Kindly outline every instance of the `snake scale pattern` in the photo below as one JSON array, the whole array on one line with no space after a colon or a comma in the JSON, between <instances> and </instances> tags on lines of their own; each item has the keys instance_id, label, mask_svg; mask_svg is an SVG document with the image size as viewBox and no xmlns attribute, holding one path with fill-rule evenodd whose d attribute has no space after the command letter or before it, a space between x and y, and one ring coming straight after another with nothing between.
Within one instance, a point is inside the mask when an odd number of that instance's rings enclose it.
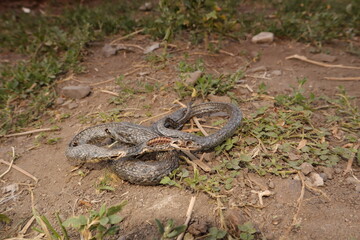
<instances>
[{"instance_id":1,"label":"snake scale pattern","mask_svg":"<svg viewBox=\"0 0 360 240\"><path fill-rule=\"evenodd\" d=\"M212 148L220 144L234 133L240 125L242 118L242 114L239 108L233 104L212 102L208 102L180 109L154 123L151 127L147 127L126 122L102 124L87 128L80 132L73 138L69 144L65 154L68 160L74 165L80 165L84 163L106 161L109 167L121 178L135 184L146 185L151 185L158 184L161 179L179 166L179 149L183 149L195 151L204 151ZM193 117L200 117L217 113L226 113L229 117L227 123L218 131L208 136L200 136L190 133L180 131L184 124Z\"/></svg>"}]
</instances>

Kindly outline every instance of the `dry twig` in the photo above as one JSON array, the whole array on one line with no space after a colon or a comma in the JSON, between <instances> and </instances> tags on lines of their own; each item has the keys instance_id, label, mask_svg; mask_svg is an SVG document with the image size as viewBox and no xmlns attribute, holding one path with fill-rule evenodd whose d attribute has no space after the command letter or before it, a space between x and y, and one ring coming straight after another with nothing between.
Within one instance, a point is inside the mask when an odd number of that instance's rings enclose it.
<instances>
[{"instance_id":1,"label":"dry twig","mask_svg":"<svg viewBox=\"0 0 360 240\"><path fill-rule=\"evenodd\" d=\"M186 215L186 217L187 217L185 222L184 225L188 226L189 222L190 222L193 209L195 204L196 198L195 196L192 196L190 202ZM177 238L177 240L182 240L185 234L185 231L181 233Z\"/></svg>"},{"instance_id":2,"label":"dry twig","mask_svg":"<svg viewBox=\"0 0 360 240\"><path fill-rule=\"evenodd\" d=\"M324 77L324 79L328 80L332 80L347 81L360 81L360 77Z\"/></svg>"},{"instance_id":3,"label":"dry twig","mask_svg":"<svg viewBox=\"0 0 360 240\"><path fill-rule=\"evenodd\" d=\"M289 59L297 59L306 62L316 65L329 68L335 68L352 69L360 69L360 67L354 66L347 66L339 64L340 65L328 64L324 63L309 59L307 57L295 54L296 55L292 55L285 58L288 60Z\"/></svg>"},{"instance_id":4,"label":"dry twig","mask_svg":"<svg viewBox=\"0 0 360 240\"><path fill-rule=\"evenodd\" d=\"M352 172L352 166L354 159L356 155L356 153L360 146L360 144L358 144L353 147L354 151L348 160L347 165L344 171L343 176L344 176L350 172Z\"/></svg>"},{"instance_id":5,"label":"dry twig","mask_svg":"<svg viewBox=\"0 0 360 240\"><path fill-rule=\"evenodd\" d=\"M104 89L100 90L100 92L106 93L111 95L119 97L118 96L120 95L117 93L106 90L102 90Z\"/></svg>"},{"instance_id":6,"label":"dry twig","mask_svg":"<svg viewBox=\"0 0 360 240\"><path fill-rule=\"evenodd\" d=\"M12 167L14 169L33 179L37 184L38 180L35 176L34 176L26 171L17 166L13 164ZM11 164L7 162L2 159L0 159L0 163L2 163L9 166Z\"/></svg>"},{"instance_id":7,"label":"dry twig","mask_svg":"<svg viewBox=\"0 0 360 240\"><path fill-rule=\"evenodd\" d=\"M3 173L0 175L0 179L10 171L13 165L13 163L16 157L15 155L15 151L14 147L10 147L12 148L12 154L13 152L12 157L12 159L9 165L7 166L9 166L7 170ZM0 160L4 161L3 159Z\"/></svg>"},{"instance_id":8,"label":"dry twig","mask_svg":"<svg viewBox=\"0 0 360 240\"><path fill-rule=\"evenodd\" d=\"M141 29L129 34L116 39L111 42L110 45L114 44L119 41L123 40L135 35L144 31L146 29L142 28L144 29Z\"/></svg>"},{"instance_id":9,"label":"dry twig","mask_svg":"<svg viewBox=\"0 0 360 240\"><path fill-rule=\"evenodd\" d=\"M24 132L11 134L1 136L4 137L8 138L11 137L15 137L20 136L27 135L35 133L43 132L56 131L61 130L58 128L45 128L41 129L37 129Z\"/></svg>"}]
</instances>

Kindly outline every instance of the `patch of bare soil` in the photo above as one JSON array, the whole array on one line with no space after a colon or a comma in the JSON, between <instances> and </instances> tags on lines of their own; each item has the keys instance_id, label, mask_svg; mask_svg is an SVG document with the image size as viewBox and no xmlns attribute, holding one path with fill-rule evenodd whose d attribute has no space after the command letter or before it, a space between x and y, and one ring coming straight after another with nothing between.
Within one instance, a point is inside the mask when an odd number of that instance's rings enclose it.
<instances>
[{"instance_id":1,"label":"patch of bare soil","mask_svg":"<svg viewBox=\"0 0 360 240\"><path fill-rule=\"evenodd\" d=\"M114 192L97 192L96 186L107 171L103 166L88 166L80 169L85 175L75 171L65 158L64 152L68 143L76 133L87 127L108 119L104 112L117 109L112 117L125 121L137 123L167 111L176 105L171 103L178 97L173 88L173 84L178 78L178 62L184 59L187 52L189 62L201 57L204 61L207 70L215 74L233 72L247 65L251 69L264 66L265 71L247 73L243 83L234 90L235 96L244 99L251 97L251 89L256 90L258 85L263 82L267 85L271 94L288 93L292 86L297 86L297 79L307 77L307 89L318 94L335 95L337 85L343 85L350 95L355 96L359 103L360 81L327 81L323 77L338 77L359 76L359 70L321 67L296 60L285 60L288 55L299 54L312 58L311 47L295 42L277 42L267 45L252 44L248 41L240 42L225 41L222 48L229 53L210 54L199 48L190 47L184 42L176 42L177 48L170 50L171 56L165 64L152 65L152 61L146 61L143 52L137 47L132 47L133 51L120 51L116 56L104 57L101 51L103 43L94 44L84 62L87 72L58 81L58 88L69 85L89 85L93 88L90 96L70 103L67 98L53 108L50 119L43 119L44 123L43 127L50 127L55 124L61 127L60 131L46 133L47 139L61 139L55 144L46 144L42 134L37 134L1 139L0 155L3 160L10 162L12 158L11 146L15 148L17 158L14 164L37 178L37 182L13 168L1 179L0 188L15 184L19 184L12 194L3 192L0 204L0 212L9 216L12 220L10 224L1 224L0 236L3 238L16 236L32 217L32 205L43 215L54 221L54 212L60 212L64 220L73 215L85 214L91 209L98 209L104 202L109 206L125 200L129 203L120 214L126 218L121 225L121 235L131 239L152 239L158 236L154 219L166 220L172 218L178 224L183 224L191 196L197 196L189 231L194 235L201 236L212 226L220 226L223 220L229 227L244 219L253 221L264 239L356 239L360 239L360 214L359 190L341 174L347 162L343 161L318 191L305 188L303 198L300 197L303 185L301 181L293 179L296 175L285 179L271 175L261 177L243 168L235 186L224 199L225 205L219 206L217 200L201 193L196 194L187 190L165 186L136 186L120 180L111 183L116 187ZM360 60L335 47L328 47L328 52L337 58L332 64L355 65L360 66ZM129 46L137 45L143 48L151 44L149 37L138 35L131 40L121 41ZM145 83L160 86L152 91L137 91L125 97L128 93L125 88L144 88ZM239 105L246 116L256 110L255 106L249 103ZM124 103L120 105L111 104L112 93L119 93L123 97ZM269 190L274 194L262 198L264 205L260 206L257 192ZM114 81L102 82L113 78L124 73L124 84L119 86ZM354 166L354 175L360 178L360 167ZM4 172L8 167L0 163L0 172ZM160 117L142 123L147 126ZM222 220L219 210L224 215ZM296 227L290 228L293 223Z\"/></svg>"}]
</instances>

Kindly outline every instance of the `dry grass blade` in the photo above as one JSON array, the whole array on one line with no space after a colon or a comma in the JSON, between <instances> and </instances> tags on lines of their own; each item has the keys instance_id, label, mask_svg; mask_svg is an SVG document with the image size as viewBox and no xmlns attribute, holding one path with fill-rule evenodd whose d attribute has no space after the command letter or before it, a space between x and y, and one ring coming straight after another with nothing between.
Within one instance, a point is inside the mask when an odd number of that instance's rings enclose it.
<instances>
[{"instance_id":1,"label":"dry grass blade","mask_svg":"<svg viewBox=\"0 0 360 240\"><path fill-rule=\"evenodd\" d=\"M13 163L16 157L15 155L15 151L14 147L10 147L12 148L12 152L13 154L12 159L9 165L7 166L9 166L7 170L3 173L0 175L0 179L8 173L11 169L13 165ZM3 159L0 160L4 161Z\"/></svg>"},{"instance_id":2,"label":"dry grass blade","mask_svg":"<svg viewBox=\"0 0 360 240\"><path fill-rule=\"evenodd\" d=\"M349 158L345 169L343 175L344 176L349 173L352 172L352 166L354 159L356 155L356 153L360 146L360 144L356 144L358 145L355 145L353 149L354 149L355 153L352 154L350 158Z\"/></svg>"},{"instance_id":3,"label":"dry grass blade","mask_svg":"<svg viewBox=\"0 0 360 240\"><path fill-rule=\"evenodd\" d=\"M341 65L328 64L324 63L309 59L307 57L295 54L295 55L290 56L286 57L287 61L289 59L297 59L306 62L316 65L329 68L335 68L352 69L360 69L360 67L354 66L349 66Z\"/></svg>"},{"instance_id":4,"label":"dry grass blade","mask_svg":"<svg viewBox=\"0 0 360 240\"><path fill-rule=\"evenodd\" d=\"M58 128L45 128L41 129L38 129L24 132L11 134L5 135L2 136L7 138L11 137L14 137L27 135L37 133L43 132L56 131L61 130Z\"/></svg>"},{"instance_id":5,"label":"dry grass blade","mask_svg":"<svg viewBox=\"0 0 360 240\"><path fill-rule=\"evenodd\" d=\"M17 166L13 164L12 167L14 169L33 179L37 184L38 180L35 176L34 176L26 171ZM0 159L0 163L2 163L9 166L11 164L7 162L2 159Z\"/></svg>"},{"instance_id":6,"label":"dry grass blade","mask_svg":"<svg viewBox=\"0 0 360 240\"><path fill-rule=\"evenodd\" d=\"M187 217L185 222L184 225L188 226L189 222L190 222L193 209L195 204L196 198L195 196L192 196L190 202L186 215L186 217ZM185 231L181 233L177 238L177 240L182 240L185 234Z\"/></svg>"},{"instance_id":7,"label":"dry grass blade","mask_svg":"<svg viewBox=\"0 0 360 240\"><path fill-rule=\"evenodd\" d=\"M111 42L110 45L114 44L119 41L123 40L135 35L140 33L144 31L146 29L142 28L144 29L141 29L126 35L116 39Z\"/></svg>"},{"instance_id":8,"label":"dry grass blade","mask_svg":"<svg viewBox=\"0 0 360 240\"><path fill-rule=\"evenodd\" d=\"M328 80L332 80L347 81L360 81L360 77L324 77L324 79Z\"/></svg>"}]
</instances>

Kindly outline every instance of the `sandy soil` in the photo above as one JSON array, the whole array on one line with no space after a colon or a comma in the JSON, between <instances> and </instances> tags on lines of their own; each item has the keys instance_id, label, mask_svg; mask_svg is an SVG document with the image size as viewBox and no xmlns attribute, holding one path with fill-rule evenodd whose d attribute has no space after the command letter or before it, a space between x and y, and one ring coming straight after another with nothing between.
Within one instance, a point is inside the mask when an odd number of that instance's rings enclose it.
<instances>
[{"instance_id":1,"label":"sandy soil","mask_svg":"<svg viewBox=\"0 0 360 240\"><path fill-rule=\"evenodd\" d=\"M0 212L5 213L12 219L11 224L0 224L0 237L14 237L32 217L32 206L31 191L34 196L33 203L38 211L52 220L54 212L60 212L63 218L86 213L91 209L98 209L104 202L109 206L125 200L129 202L121 213L124 218L120 234L130 239L152 239L158 236L154 219L166 220L172 218L178 224L183 224L191 196L197 196L189 231L195 236L201 236L212 226L219 226L220 221L217 200L202 193L197 194L190 191L166 186L136 186L120 180L111 182L116 191L99 193L95 186L107 171L103 166L88 166L81 169L86 175L81 177L66 160L64 152L68 143L78 131L101 121L101 113L115 109L119 110L117 119L137 123L148 118L149 114L155 116L174 106L171 102L178 98L173 88L173 83L178 77L177 65L179 61L184 59L184 53L189 54L188 62L201 57L205 63L206 71L216 74L233 72L247 65L249 69L261 66L266 67L267 71L263 72L248 73L244 83L240 84L234 91L236 97L245 99L251 97L249 90L240 86L246 84L255 91L262 81L269 87L270 94L286 93L297 84L297 79L304 77L308 78L307 89L318 94L334 95L338 85L343 85L350 95L355 96L359 104L360 81L349 81L345 82L324 80L324 77L337 77L358 76L360 71L337 68L326 68L294 60L285 60L287 56L295 54L305 55L312 59L311 47L300 43L276 41L271 44L260 45L247 42L224 41L221 48L229 53L209 54L199 47L189 47L185 41L178 41L170 59L162 68L145 61L145 55L137 47L130 52L120 51L116 56L104 57L101 52L103 42L95 43L89 48L83 64L88 69L86 73L76 75L66 81L59 81L58 88L68 85L86 84L92 86L91 95L83 99L72 102L76 104L74 109L69 109L68 105L55 105L51 111L51 116L41 119L42 127L60 126L60 131L46 133L46 139L61 138L56 144L50 145L37 134L1 139L0 157L6 161L11 162L13 146L18 157L14 164L30 173L37 178L37 182L13 169L1 179L0 188L15 184L19 185L10 201L3 202L8 193L2 193ZM241 175L235 188L228 193L221 209L227 224L233 224L245 220L251 220L266 239L312 239L360 239L360 212L359 193L353 184L348 182L342 172L346 164L344 160L334 170L332 179L328 179L320 189L326 196L316 191L306 191L299 213L297 202L301 192L301 182L290 177L285 179L271 175L261 177L245 169L240 169ZM119 92L119 87L113 81L97 85L98 83L112 78L124 73L126 86L135 87L145 83L158 84L164 87L151 92L141 92L134 95L121 105L115 105L110 103L113 96L102 91ZM360 66L360 59L345 52L336 46L330 46L325 49L338 59L332 64L354 65ZM144 48L152 43L147 36L137 36L122 43L135 44ZM257 195L250 191L271 190L274 194L264 199L264 206L259 209ZM246 115L256 110L255 106L250 102L239 106ZM290 229L295 213L299 222L296 228ZM354 165L354 174L360 179L360 168ZM0 172L4 172L8 166L0 163ZM143 123L149 125L156 118ZM61 119L65 114L69 114L69 118Z\"/></svg>"}]
</instances>

